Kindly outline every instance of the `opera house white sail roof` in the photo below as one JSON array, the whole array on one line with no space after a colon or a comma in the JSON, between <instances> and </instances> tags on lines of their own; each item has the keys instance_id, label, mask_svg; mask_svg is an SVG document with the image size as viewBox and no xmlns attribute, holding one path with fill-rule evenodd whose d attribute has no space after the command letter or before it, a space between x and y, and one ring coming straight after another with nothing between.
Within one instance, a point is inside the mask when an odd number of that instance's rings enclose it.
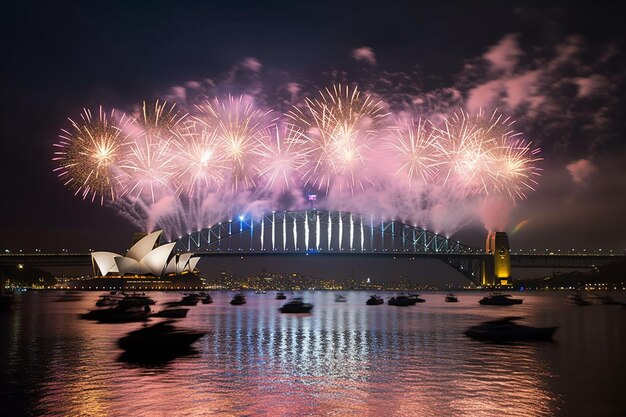
<instances>
[{"instance_id":1,"label":"opera house white sail roof","mask_svg":"<svg viewBox=\"0 0 626 417\"><path fill-rule=\"evenodd\" d=\"M151 275L157 277L161 277L168 274L180 274L194 271L200 257L193 257L189 254L171 255L176 242L158 246L158 241L163 231L156 231L147 235L134 244L128 251L126 256L111 252L92 252L91 256L95 274L101 276L109 274L119 274L120 278L126 275Z\"/></svg>"}]
</instances>

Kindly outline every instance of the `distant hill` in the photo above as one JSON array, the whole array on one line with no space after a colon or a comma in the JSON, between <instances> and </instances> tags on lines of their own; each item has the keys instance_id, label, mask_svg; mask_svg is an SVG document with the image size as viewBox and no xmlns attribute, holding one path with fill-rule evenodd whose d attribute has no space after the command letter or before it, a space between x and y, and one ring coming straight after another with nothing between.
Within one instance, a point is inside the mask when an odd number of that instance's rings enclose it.
<instances>
[{"instance_id":1,"label":"distant hill","mask_svg":"<svg viewBox=\"0 0 626 417\"><path fill-rule=\"evenodd\" d=\"M527 289L558 288L567 288L572 287L580 289L587 287L592 287L598 289L622 289L626 288L626 262L619 262L608 264L589 271L556 272L549 276L531 279L521 280L515 280L514 285L517 288L523 287Z\"/></svg>"}]
</instances>

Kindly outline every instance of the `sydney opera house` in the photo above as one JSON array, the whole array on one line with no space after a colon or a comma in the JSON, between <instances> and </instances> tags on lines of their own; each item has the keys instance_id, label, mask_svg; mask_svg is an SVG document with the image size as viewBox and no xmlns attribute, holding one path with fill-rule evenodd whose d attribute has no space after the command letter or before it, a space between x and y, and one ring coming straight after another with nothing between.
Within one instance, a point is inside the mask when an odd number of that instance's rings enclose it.
<instances>
[{"instance_id":1,"label":"sydney opera house","mask_svg":"<svg viewBox=\"0 0 626 417\"><path fill-rule=\"evenodd\" d=\"M155 231L140 239L130 248L125 256L111 252L92 252L91 256L95 275L102 277L113 275L121 277L129 276L138 277L149 276L157 278L162 278L166 276L185 274L193 272L200 258L194 257L190 254L171 255L176 242L169 243L159 246L158 241L163 231Z\"/></svg>"},{"instance_id":2,"label":"sydney opera house","mask_svg":"<svg viewBox=\"0 0 626 417\"><path fill-rule=\"evenodd\" d=\"M159 245L159 240L163 231L156 231L145 235L141 235L128 251L125 256L117 253L101 251L91 253L91 258L94 274L94 278L84 281L75 281L69 286L76 289L197 289L204 287L204 280L199 276L196 267L200 258L187 253L183 254L177 254L173 253L175 242Z\"/></svg>"}]
</instances>

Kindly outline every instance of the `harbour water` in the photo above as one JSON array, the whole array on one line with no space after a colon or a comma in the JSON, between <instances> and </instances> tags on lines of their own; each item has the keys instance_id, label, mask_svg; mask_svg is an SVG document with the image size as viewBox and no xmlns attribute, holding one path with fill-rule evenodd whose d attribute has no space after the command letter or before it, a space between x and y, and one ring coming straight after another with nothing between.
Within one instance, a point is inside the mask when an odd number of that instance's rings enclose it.
<instances>
[{"instance_id":1,"label":"harbour water","mask_svg":"<svg viewBox=\"0 0 626 417\"><path fill-rule=\"evenodd\" d=\"M411 307L366 306L367 292L340 292L349 299L343 303L334 302L335 291L302 292L304 299L314 304L313 314L301 315L280 314L277 309L284 301L274 300L274 292L247 295L248 303L242 306L229 306L233 292L212 292L214 304L192 306L188 316L176 325L206 331L207 335L194 344L194 351L151 364L126 358L116 344L117 340L143 323L103 324L77 319L78 314L95 308L97 292L85 292L79 302L53 302L57 294L42 292L20 293L9 311L0 311L0 408L2 415L71 416L319 416L610 416L622 415L626 407L626 308L619 305L576 306L568 303L565 292L518 294L524 304L508 307L480 306L477 301L485 294L475 292L459 293L459 303L444 303L445 293L426 292L421 294L427 301ZM476 341L463 336L465 328L486 320L512 315L525 317L527 323L538 326L560 325L553 342L498 344ZM157 302L154 311L164 302L180 299L179 292L148 292ZM626 302L626 294L618 293L613 297ZM394 293L378 293L386 298Z\"/></svg>"}]
</instances>

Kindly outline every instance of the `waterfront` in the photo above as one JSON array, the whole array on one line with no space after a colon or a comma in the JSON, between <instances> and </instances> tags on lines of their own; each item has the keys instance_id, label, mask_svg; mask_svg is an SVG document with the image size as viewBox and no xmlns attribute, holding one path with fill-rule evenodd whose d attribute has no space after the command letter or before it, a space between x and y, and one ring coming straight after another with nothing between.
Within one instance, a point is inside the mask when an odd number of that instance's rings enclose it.
<instances>
[{"instance_id":1,"label":"waterfront","mask_svg":"<svg viewBox=\"0 0 626 417\"><path fill-rule=\"evenodd\" d=\"M299 416L303 415L538 416L617 416L626 406L621 390L625 386L626 310L620 306L595 305L583 308L568 304L565 292L519 294L525 299L522 305L510 307L479 306L480 292L459 293L459 304L444 303L444 293L422 293L427 302L411 307L365 306L369 292L342 292L349 300L345 303L334 303L334 292L303 292L304 298L316 305L311 315L281 315L276 310L283 302L274 299L274 293L258 294L248 293L248 304L238 307L228 305L233 292L213 292L214 304L194 306L179 326L203 330L209 333L195 344L195 351L165 363L148 365L125 360L115 341L142 324L98 324L77 319L77 314L93 309L98 293L84 292L82 301L57 303L55 293L33 292L18 295L10 311L0 312L1 349L0 376L4 415L272 415ZM473 341L462 334L466 328L484 320L509 315L525 316L530 324L539 326L560 325L553 342L498 345ZM158 303L179 299L179 293L149 292ZM626 294L618 293L615 298L626 301Z\"/></svg>"}]
</instances>

